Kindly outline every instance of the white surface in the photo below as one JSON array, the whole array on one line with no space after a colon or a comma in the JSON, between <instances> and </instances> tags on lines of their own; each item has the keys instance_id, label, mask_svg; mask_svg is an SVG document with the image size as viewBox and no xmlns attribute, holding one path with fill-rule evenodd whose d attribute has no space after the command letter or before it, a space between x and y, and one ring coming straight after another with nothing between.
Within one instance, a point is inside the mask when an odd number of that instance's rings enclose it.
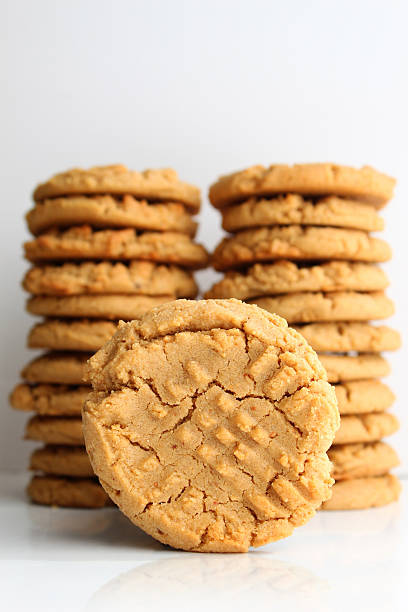
<instances>
[{"instance_id":1,"label":"white surface","mask_svg":"<svg viewBox=\"0 0 408 612\"><path fill-rule=\"evenodd\" d=\"M193 554L175 551L161 545L130 524L119 511L112 509L89 511L45 508L28 504L22 495L23 477L2 475L0 479L0 564L2 609L35 612L83 610L87 612L134 610L186 610L197 612L204 610L261 610L335 612L370 610L397 612L406 610L406 594L408 531L408 490L406 483L400 503L365 511L320 513L291 537L243 555Z\"/></svg>"},{"instance_id":2,"label":"white surface","mask_svg":"<svg viewBox=\"0 0 408 612\"><path fill-rule=\"evenodd\" d=\"M354 165L369 164L400 179L397 196L385 213L388 227L386 235L395 249L395 260L387 267L392 281L391 293L399 307L393 324L406 334L408 311L406 268L408 259L407 220L408 187L406 145L408 141L407 96L408 41L406 31L408 4L402 0L339 0L335 1L219 0L70 0L3 0L0 4L0 57L3 89L0 99L0 167L2 171L1 276L2 288L0 320L2 421L0 429L0 466L15 470L24 469L32 445L20 441L26 416L13 413L7 408L7 394L18 378L19 369L32 355L24 348L26 335L33 319L23 313L25 297L18 284L27 266L22 260L20 244L27 236L22 216L30 206L29 196L36 183L67 167L122 162L134 168L174 166L183 179L200 185L205 195L209 184L220 174L257 163L316 161L332 161ZM393 438L403 460L408 466L408 443L406 431L406 355L401 352L391 358L394 372L389 381L399 397L395 409L404 422L402 432ZM218 216L205 200L201 217L200 239L212 248L221 236ZM200 275L205 289L211 282L210 273Z\"/></svg>"}]
</instances>

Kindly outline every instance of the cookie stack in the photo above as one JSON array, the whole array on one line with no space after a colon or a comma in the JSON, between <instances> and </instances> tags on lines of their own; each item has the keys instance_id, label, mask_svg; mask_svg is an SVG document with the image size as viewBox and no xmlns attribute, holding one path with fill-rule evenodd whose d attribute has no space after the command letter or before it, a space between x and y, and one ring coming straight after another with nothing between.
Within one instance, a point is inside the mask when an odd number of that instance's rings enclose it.
<instances>
[{"instance_id":1,"label":"cookie stack","mask_svg":"<svg viewBox=\"0 0 408 612\"><path fill-rule=\"evenodd\" d=\"M223 228L232 234L221 241L213 255L213 267L226 275L205 294L207 298L235 297L281 315L302 334L319 354L330 381L335 384L341 416L341 425L329 454L333 463L333 474L336 481L331 500L323 504L326 509L364 508L388 503L398 498L400 487L398 480L388 471L399 463L395 451L381 439L398 430L397 418L386 411L395 400L392 391L378 379L389 374L389 364L380 352L399 349L400 339L398 332L386 326L375 326L370 321L387 318L394 313L394 304L384 293L389 280L378 264L392 258L389 244L369 233L383 229L383 221L377 212L392 197L395 180L368 167L357 169L329 164L305 164L292 166L278 165L267 167L257 166L220 178L210 189L210 202L221 212Z\"/></svg>"},{"instance_id":2,"label":"cookie stack","mask_svg":"<svg viewBox=\"0 0 408 612\"><path fill-rule=\"evenodd\" d=\"M156 305L182 297L194 298L198 292L192 270L206 266L208 257L205 249L194 241L197 224L192 217L200 209L200 193L198 188L180 181L175 171L169 169L138 172L117 165L86 170L76 169L56 175L34 191L35 206L27 214L28 227L34 238L25 244L25 256L32 264L23 281L24 287L31 295L26 308L31 313L45 318L29 331L28 347L48 350L29 363L21 372L25 382L14 389L10 401L15 408L35 412L26 427L26 439L41 441L45 445L32 453L30 468L42 474L34 476L28 488L30 498L39 503L65 506L98 507L108 504L108 498L94 477L83 443L81 408L89 388L84 382L84 369L87 359L109 339L116 329L118 320L134 320Z\"/></svg>"}]
</instances>

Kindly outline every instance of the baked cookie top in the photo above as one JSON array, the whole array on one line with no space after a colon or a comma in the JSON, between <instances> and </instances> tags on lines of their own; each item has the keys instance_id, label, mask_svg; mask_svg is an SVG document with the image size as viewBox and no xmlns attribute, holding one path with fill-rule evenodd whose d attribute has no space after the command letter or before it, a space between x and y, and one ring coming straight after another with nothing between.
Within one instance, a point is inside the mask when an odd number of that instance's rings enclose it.
<instances>
[{"instance_id":1,"label":"baked cookie top","mask_svg":"<svg viewBox=\"0 0 408 612\"><path fill-rule=\"evenodd\" d=\"M218 209L233 203L242 201L251 196L264 196L277 194L294 193L311 196L334 195L368 202L378 208L382 207L393 197L394 179L368 166L359 169L328 163L313 163L311 164L296 164L292 166L279 164L266 167L258 165L228 175L222 176L210 187L209 194L210 202Z\"/></svg>"},{"instance_id":2,"label":"baked cookie top","mask_svg":"<svg viewBox=\"0 0 408 612\"><path fill-rule=\"evenodd\" d=\"M159 540L177 548L200 551L241 552L291 534L294 527L307 521L329 493L331 482L326 452L332 441L339 422L335 394L316 355L303 338L280 318L235 300L186 301L178 300L152 310L139 320L121 325L113 338L89 360L88 373L94 389L83 409L85 440L93 468L107 492L132 521Z\"/></svg>"},{"instance_id":3,"label":"baked cookie top","mask_svg":"<svg viewBox=\"0 0 408 612\"><path fill-rule=\"evenodd\" d=\"M166 200L180 202L192 207L196 211L200 206L200 191L197 187L180 181L177 172L172 169L148 169L142 172L131 170L120 164L107 166L96 166L88 169L74 168L55 175L45 182L37 186L33 194L34 201L69 195L102 194L120 195L129 194L142 199L162 201Z\"/></svg>"}]
</instances>

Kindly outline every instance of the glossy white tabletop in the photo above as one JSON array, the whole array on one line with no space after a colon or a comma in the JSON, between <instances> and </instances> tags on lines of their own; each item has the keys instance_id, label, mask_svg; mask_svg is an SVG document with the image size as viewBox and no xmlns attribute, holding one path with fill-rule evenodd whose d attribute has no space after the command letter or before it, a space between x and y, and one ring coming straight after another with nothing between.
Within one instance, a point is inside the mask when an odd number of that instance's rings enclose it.
<instances>
[{"instance_id":1,"label":"glossy white tabletop","mask_svg":"<svg viewBox=\"0 0 408 612\"><path fill-rule=\"evenodd\" d=\"M387 507L365 511L321 513L289 538L243 555L215 555L183 553L162 546L133 526L116 509L88 510L53 509L30 505L25 499L23 489L27 476L3 475L0 480L0 529L1 597L2 609L64 612L70 610L100 611L107 610L190 610L194 612L204 610L274 610L341 611L362 610L395 612L408 609L407 589L408 585L408 489L405 483L401 502Z\"/></svg>"}]
</instances>

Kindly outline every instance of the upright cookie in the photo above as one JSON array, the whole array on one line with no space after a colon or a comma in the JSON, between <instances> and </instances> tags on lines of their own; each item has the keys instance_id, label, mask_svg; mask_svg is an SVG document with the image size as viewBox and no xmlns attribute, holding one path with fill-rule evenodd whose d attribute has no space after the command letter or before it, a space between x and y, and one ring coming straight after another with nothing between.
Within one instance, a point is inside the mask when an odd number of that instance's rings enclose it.
<instances>
[{"instance_id":1,"label":"upright cookie","mask_svg":"<svg viewBox=\"0 0 408 612\"><path fill-rule=\"evenodd\" d=\"M67 507L80 508L100 508L112 505L111 501L103 489L95 479L87 478L68 478L46 475L48 476L34 476L31 480L27 488L27 493L29 497L33 502L41 505Z\"/></svg>"},{"instance_id":2,"label":"upright cookie","mask_svg":"<svg viewBox=\"0 0 408 612\"><path fill-rule=\"evenodd\" d=\"M33 197L35 201L51 198L70 195L97 194L125 195L130 194L138 198L153 201L174 201L183 203L194 210L198 210L200 206L200 193L197 187L180 181L176 172L171 169L150 169L140 172L129 170L125 165L112 165L82 169L76 168L55 175L45 183L38 185L34 192Z\"/></svg>"},{"instance_id":3,"label":"upright cookie","mask_svg":"<svg viewBox=\"0 0 408 612\"><path fill-rule=\"evenodd\" d=\"M35 296L28 300L26 305L27 311L33 314L51 317L88 318L105 319L116 321L121 319L130 321L138 318L156 306L173 300L174 296L166 296L122 295L78 295L61 297L57 296Z\"/></svg>"},{"instance_id":4,"label":"upright cookie","mask_svg":"<svg viewBox=\"0 0 408 612\"><path fill-rule=\"evenodd\" d=\"M395 401L395 396L389 387L381 381L375 380L363 380L357 381L344 382L335 385L335 389L338 402L339 410L341 415L348 414L354 414L376 412L383 412L389 409Z\"/></svg>"},{"instance_id":5,"label":"upright cookie","mask_svg":"<svg viewBox=\"0 0 408 612\"><path fill-rule=\"evenodd\" d=\"M332 497L321 505L323 510L347 510L362 509L383 506L398 500L401 490L401 485L398 479L392 473L387 475L368 478L358 478L336 482L333 488Z\"/></svg>"},{"instance_id":6,"label":"upright cookie","mask_svg":"<svg viewBox=\"0 0 408 612\"><path fill-rule=\"evenodd\" d=\"M83 386L69 386L65 385L37 384L32 385L24 384L18 384L11 393L10 400L12 407L18 410L35 412L40 415L51 416L80 416L83 403L90 391L89 387Z\"/></svg>"},{"instance_id":7,"label":"upright cookie","mask_svg":"<svg viewBox=\"0 0 408 612\"><path fill-rule=\"evenodd\" d=\"M361 203L357 201L345 200L334 196L330 196L313 201L305 198L298 194L289 194L270 199L260 198L252 198L240 204L222 209L222 227L229 232L235 232L255 227L281 225L303 225L341 227L369 231L380 231L384 229L384 221L373 207Z\"/></svg>"},{"instance_id":8,"label":"upright cookie","mask_svg":"<svg viewBox=\"0 0 408 612\"><path fill-rule=\"evenodd\" d=\"M334 444L348 444L377 441L394 433L399 430L399 424L398 420L394 415L387 413L369 413L371 414L347 415L342 415L340 422L340 427L335 435Z\"/></svg>"},{"instance_id":9,"label":"upright cookie","mask_svg":"<svg viewBox=\"0 0 408 612\"><path fill-rule=\"evenodd\" d=\"M355 478L359 478L383 475L393 468L399 465L399 459L397 454L393 448L384 442L377 441L377 442L366 443L348 444L332 447L328 452L329 457L333 464L333 468L332 475L335 480L347 480Z\"/></svg>"},{"instance_id":10,"label":"upright cookie","mask_svg":"<svg viewBox=\"0 0 408 612\"><path fill-rule=\"evenodd\" d=\"M255 264L243 272L239 271L229 271L205 294L205 298L233 298L247 300L255 297L300 292L363 291L382 291L389 285L388 279L384 271L376 265L356 262L334 261L310 265L283 260L268 264Z\"/></svg>"},{"instance_id":11,"label":"upright cookie","mask_svg":"<svg viewBox=\"0 0 408 612\"><path fill-rule=\"evenodd\" d=\"M293 225L285 227L264 227L242 231L234 235L224 238L214 251L212 262L215 269L220 271L258 262L285 259L304 261L329 260L342 260L366 262L385 262L391 258L391 249L385 241L371 236L365 232L357 230L337 228Z\"/></svg>"},{"instance_id":12,"label":"upright cookie","mask_svg":"<svg viewBox=\"0 0 408 612\"><path fill-rule=\"evenodd\" d=\"M161 295L172 295L176 297L189 297L194 298L197 294L197 286L191 272L174 265L160 265L147 261L133 261L128 263L103 261L99 262L65 263L58 265L35 266L26 273L23 284L25 290L35 295L54 295L58 296L75 295L113 294L154 296Z\"/></svg>"},{"instance_id":13,"label":"upright cookie","mask_svg":"<svg viewBox=\"0 0 408 612\"><path fill-rule=\"evenodd\" d=\"M368 202L378 208L383 207L392 197L396 180L367 166L358 169L327 163L312 163L314 164L274 165L267 167L261 165L253 166L244 170L220 177L218 181L210 187L209 194L210 202L217 208L222 208L232 203L242 201L252 196L267 196L286 193L296 193L309 196L318 196L333 195Z\"/></svg>"},{"instance_id":14,"label":"upright cookie","mask_svg":"<svg viewBox=\"0 0 408 612\"><path fill-rule=\"evenodd\" d=\"M94 230L89 226L84 225L64 230L51 230L24 244L26 258L32 262L98 259L127 260L145 260L160 263L176 264L192 268L198 268L205 267L208 261L208 255L203 246L193 242L189 236L185 234L172 232L145 232L139 233L133 229L103 230Z\"/></svg>"},{"instance_id":15,"label":"upright cookie","mask_svg":"<svg viewBox=\"0 0 408 612\"><path fill-rule=\"evenodd\" d=\"M85 440L93 468L111 497L131 520L160 541L185 550L240 552L286 536L312 516L321 499L329 498L330 469L326 453L338 424L338 413L333 389L325 381L325 374L316 355L300 335L288 328L284 320L234 300L224 301L176 301L153 310L138 321L122 325L111 341L90 360L89 372L95 391L86 402L83 414Z\"/></svg>"},{"instance_id":16,"label":"upright cookie","mask_svg":"<svg viewBox=\"0 0 408 612\"><path fill-rule=\"evenodd\" d=\"M179 203L168 202L164 203L150 203L145 200L138 200L131 196L115 197L108 195L90 196L78 195L80 196L62 197L36 202L34 208L27 213L26 218L29 230L32 234L37 235L53 227L67 227L84 224L88 224L98 228L111 228L128 227L148 231L173 231L185 233L194 236L197 228L197 224L183 205Z\"/></svg>"},{"instance_id":17,"label":"upright cookie","mask_svg":"<svg viewBox=\"0 0 408 612\"><path fill-rule=\"evenodd\" d=\"M362 293L350 291L348 292L314 293L308 292L256 298L248 301L270 312L275 313L285 318L289 324L332 321L366 321L386 318L394 314L394 303L381 292L370 292Z\"/></svg>"}]
</instances>

